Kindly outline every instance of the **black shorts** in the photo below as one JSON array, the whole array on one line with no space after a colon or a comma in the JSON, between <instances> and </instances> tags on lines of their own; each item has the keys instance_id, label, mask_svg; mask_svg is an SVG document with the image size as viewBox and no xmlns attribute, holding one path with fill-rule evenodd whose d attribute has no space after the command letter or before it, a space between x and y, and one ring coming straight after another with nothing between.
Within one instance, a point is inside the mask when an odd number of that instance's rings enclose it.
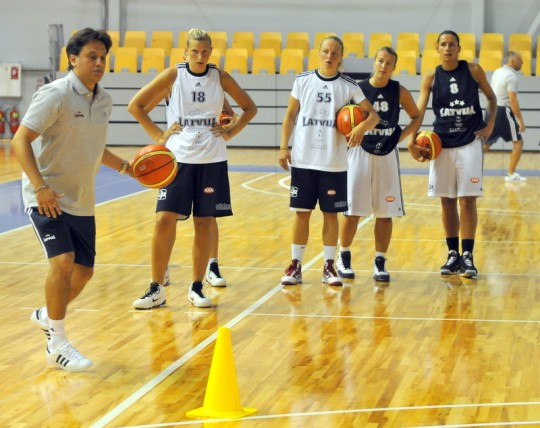
<instances>
[{"instance_id":1,"label":"black shorts","mask_svg":"<svg viewBox=\"0 0 540 428\"><path fill-rule=\"evenodd\" d=\"M516 141L522 141L522 137L519 131L519 126L512 111L509 107L497 106L496 116L493 131L489 138L487 139L486 144L491 145L495 143L501 137L505 142ZM486 120L488 115L486 114Z\"/></svg>"},{"instance_id":2,"label":"black shorts","mask_svg":"<svg viewBox=\"0 0 540 428\"><path fill-rule=\"evenodd\" d=\"M36 207L27 210L34 230L44 249L48 258L51 258L65 253L74 252L74 259L75 263L88 267L93 267L95 262L96 225L94 216L75 216L64 212L55 218L40 214Z\"/></svg>"},{"instance_id":3,"label":"black shorts","mask_svg":"<svg viewBox=\"0 0 540 428\"><path fill-rule=\"evenodd\" d=\"M302 209L313 210L319 200L320 210L324 212L343 212L347 210L347 172L330 172L292 167L291 168L290 207L294 209Z\"/></svg>"},{"instance_id":4,"label":"black shorts","mask_svg":"<svg viewBox=\"0 0 540 428\"><path fill-rule=\"evenodd\" d=\"M156 212L165 211L174 212L185 218L189 217L193 211L194 217L220 217L232 215L227 161L205 164L192 164L178 163L178 171L174 181L165 188L159 189Z\"/></svg>"}]
</instances>

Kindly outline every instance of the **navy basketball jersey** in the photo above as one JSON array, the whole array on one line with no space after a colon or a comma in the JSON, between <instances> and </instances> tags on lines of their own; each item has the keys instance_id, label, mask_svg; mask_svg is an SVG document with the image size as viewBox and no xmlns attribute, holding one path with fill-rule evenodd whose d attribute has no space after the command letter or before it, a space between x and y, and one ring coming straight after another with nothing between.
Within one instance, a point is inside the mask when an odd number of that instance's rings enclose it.
<instances>
[{"instance_id":1,"label":"navy basketball jersey","mask_svg":"<svg viewBox=\"0 0 540 428\"><path fill-rule=\"evenodd\" d=\"M381 88L377 88L371 85L368 78L359 82L360 87L379 115L380 121L374 129L366 131L361 145L364 150L371 154L376 155L383 156L393 151L398 143L401 135L402 129L398 126L400 107L400 83L391 79L386 86Z\"/></svg>"},{"instance_id":2,"label":"navy basketball jersey","mask_svg":"<svg viewBox=\"0 0 540 428\"><path fill-rule=\"evenodd\" d=\"M485 126L482 116L478 93L479 85L471 75L467 61L460 60L457 68L446 72L440 65L436 67L434 80L432 89L433 95L432 107L436 118L434 122L434 131L440 136L444 148L452 148L466 145L475 140L475 132Z\"/></svg>"}]
</instances>

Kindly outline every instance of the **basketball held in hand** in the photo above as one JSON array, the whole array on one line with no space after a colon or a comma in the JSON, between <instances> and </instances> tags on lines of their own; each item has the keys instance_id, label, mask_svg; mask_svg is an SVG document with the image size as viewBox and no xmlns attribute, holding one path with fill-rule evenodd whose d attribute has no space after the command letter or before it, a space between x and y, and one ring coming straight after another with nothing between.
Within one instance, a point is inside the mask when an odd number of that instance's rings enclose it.
<instances>
[{"instance_id":1,"label":"basketball held in hand","mask_svg":"<svg viewBox=\"0 0 540 428\"><path fill-rule=\"evenodd\" d=\"M166 186L174 180L178 170L177 161L173 153L166 147L162 145L148 145L139 151L133 162L133 170L134 176L143 186L151 188L161 188Z\"/></svg>"},{"instance_id":2,"label":"basketball held in hand","mask_svg":"<svg viewBox=\"0 0 540 428\"><path fill-rule=\"evenodd\" d=\"M359 105L349 104L351 105L346 105L339 110L336 119L336 125L339 132L344 135L347 135L351 132L353 128L366 119L366 116L362 110Z\"/></svg>"},{"instance_id":3,"label":"basketball held in hand","mask_svg":"<svg viewBox=\"0 0 540 428\"><path fill-rule=\"evenodd\" d=\"M428 148L430 152L428 156L422 155L429 160L433 160L437 158L441 152L442 148L442 142L439 136L435 132L429 131L422 131L418 133L414 143L418 146Z\"/></svg>"},{"instance_id":4,"label":"basketball held in hand","mask_svg":"<svg viewBox=\"0 0 540 428\"><path fill-rule=\"evenodd\" d=\"M233 115L224 110L223 110L219 117L219 122L221 126L226 126L230 125L233 119Z\"/></svg>"}]
</instances>

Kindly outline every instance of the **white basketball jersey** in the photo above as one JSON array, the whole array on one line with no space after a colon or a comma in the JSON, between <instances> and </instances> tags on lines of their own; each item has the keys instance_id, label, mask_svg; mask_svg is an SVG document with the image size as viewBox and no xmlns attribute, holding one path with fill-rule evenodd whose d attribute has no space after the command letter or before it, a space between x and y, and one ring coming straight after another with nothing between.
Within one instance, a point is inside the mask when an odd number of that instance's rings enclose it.
<instances>
[{"instance_id":1,"label":"white basketball jersey","mask_svg":"<svg viewBox=\"0 0 540 428\"><path fill-rule=\"evenodd\" d=\"M179 162L191 164L214 163L228 160L225 141L222 137L214 137L210 129L219 121L219 116L223 108L224 94L220 82L219 72L215 65L209 64L205 72L201 74L191 72L187 63L178 63L177 68L177 77L173 85L169 102L166 110L167 126L170 127L174 122L178 122L183 128L181 133L172 135L165 144L175 155Z\"/></svg>"},{"instance_id":2,"label":"white basketball jersey","mask_svg":"<svg viewBox=\"0 0 540 428\"><path fill-rule=\"evenodd\" d=\"M346 171L348 166L347 157L347 143L345 137L336 130L336 115L340 108L351 103L358 104L365 99L363 92L354 80L340 73L328 79L320 75L317 70L314 70L298 74L294 83L291 95L300 102L300 107L295 128L294 141L292 152L292 165L299 168L312 169L333 172Z\"/></svg>"}]
</instances>

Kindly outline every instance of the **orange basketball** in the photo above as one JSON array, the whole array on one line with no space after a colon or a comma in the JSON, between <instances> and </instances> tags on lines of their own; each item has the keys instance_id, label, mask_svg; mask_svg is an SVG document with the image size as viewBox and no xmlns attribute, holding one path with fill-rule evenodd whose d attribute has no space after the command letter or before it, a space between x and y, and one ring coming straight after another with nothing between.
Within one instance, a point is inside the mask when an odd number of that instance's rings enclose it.
<instances>
[{"instance_id":1,"label":"orange basketball","mask_svg":"<svg viewBox=\"0 0 540 428\"><path fill-rule=\"evenodd\" d=\"M422 131L417 134L415 144L421 147L427 147L430 151L430 156L426 159L431 160L436 159L439 155L442 149L442 142L439 136L435 132L429 131Z\"/></svg>"},{"instance_id":2,"label":"orange basketball","mask_svg":"<svg viewBox=\"0 0 540 428\"><path fill-rule=\"evenodd\" d=\"M352 130L355 126L364 121L366 117L363 111L358 105L350 104L351 105L346 105L339 110L337 116L336 120L336 124L338 131L344 135L348 135Z\"/></svg>"},{"instance_id":3,"label":"orange basketball","mask_svg":"<svg viewBox=\"0 0 540 428\"><path fill-rule=\"evenodd\" d=\"M227 111L223 110L219 117L219 122L221 126L228 125L230 124L233 118L233 115L229 114Z\"/></svg>"},{"instance_id":4,"label":"orange basketball","mask_svg":"<svg viewBox=\"0 0 540 428\"><path fill-rule=\"evenodd\" d=\"M177 173L177 161L173 153L166 147L162 145L148 145L139 151L133 162L133 169L134 177L143 185L150 188L161 188L166 186L172 182Z\"/></svg>"}]
</instances>

